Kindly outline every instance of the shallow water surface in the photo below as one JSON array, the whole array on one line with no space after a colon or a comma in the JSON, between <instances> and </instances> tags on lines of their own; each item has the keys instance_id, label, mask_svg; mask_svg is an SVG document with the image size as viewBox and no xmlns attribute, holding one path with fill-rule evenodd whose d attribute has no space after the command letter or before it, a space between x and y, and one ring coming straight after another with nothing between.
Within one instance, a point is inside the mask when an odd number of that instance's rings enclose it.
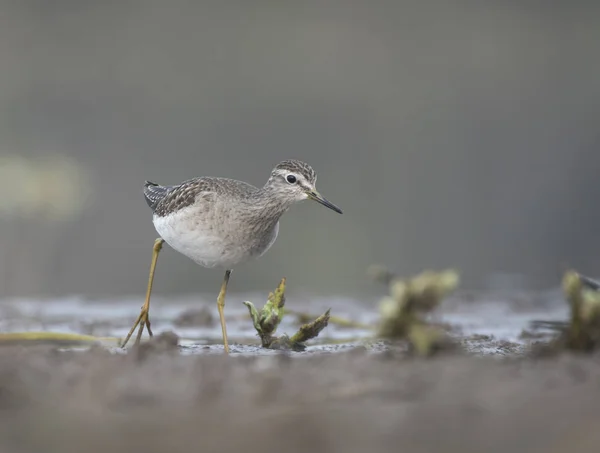
<instances>
[{"instance_id":1,"label":"shallow water surface","mask_svg":"<svg viewBox=\"0 0 600 453\"><path fill-rule=\"evenodd\" d=\"M521 334L528 329L530 321L537 319L560 320L567 318L567 307L558 293L528 295L464 294L450 296L432 317L435 321L449 324L458 336L476 338L468 343L470 349L483 354L499 353L496 343L504 341L524 346L527 341ZM103 337L106 345L110 347L116 346L118 339L125 336L138 314L143 301L139 298L94 300L76 297L49 300L15 299L0 301L0 331L4 333L46 331ZM215 302L199 296L174 299L153 297L150 314L154 335L167 331L175 332L179 336L182 354L193 354L222 352L221 331ZM262 305L259 294L232 294L225 308L229 338L233 354L276 354L278 351L267 351L261 348L247 310L241 301L250 299L258 307ZM285 304L289 309L318 316L331 307L331 314L369 326L375 326L379 316L376 305L345 298L316 298L296 302L290 297ZM306 353L342 351L369 342L374 330L366 328L344 327L331 322L318 338L308 343ZM291 314L285 316L277 333L293 334L300 325L296 316Z\"/></svg>"}]
</instances>

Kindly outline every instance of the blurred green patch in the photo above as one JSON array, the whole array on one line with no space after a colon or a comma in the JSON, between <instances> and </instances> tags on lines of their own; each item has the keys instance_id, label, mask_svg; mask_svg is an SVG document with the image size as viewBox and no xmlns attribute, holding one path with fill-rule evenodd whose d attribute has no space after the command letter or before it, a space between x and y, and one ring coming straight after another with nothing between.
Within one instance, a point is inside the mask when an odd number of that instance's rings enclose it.
<instances>
[{"instance_id":1,"label":"blurred green patch","mask_svg":"<svg viewBox=\"0 0 600 453\"><path fill-rule=\"evenodd\" d=\"M459 283L459 274L453 270L445 270L440 272L426 271L407 279L398 277L382 266L370 266L369 271L371 278L388 286L389 294L380 300L380 310L381 318L377 334L381 338L407 341L411 352L421 356L429 356L440 350L447 349L455 346L442 327L431 324L427 321L427 315L436 309L447 295L456 289Z\"/></svg>"},{"instance_id":2,"label":"blurred green patch","mask_svg":"<svg viewBox=\"0 0 600 453\"><path fill-rule=\"evenodd\" d=\"M539 345L535 352L542 353L553 353L566 350L589 353L597 350L600 345L600 284L595 281L572 270L568 270L564 275L562 281L562 289L570 310L570 317L568 321L552 321L536 320L531 323L533 328L545 328L557 332L557 336L549 342Z\"/></svg>"}]
</instances>

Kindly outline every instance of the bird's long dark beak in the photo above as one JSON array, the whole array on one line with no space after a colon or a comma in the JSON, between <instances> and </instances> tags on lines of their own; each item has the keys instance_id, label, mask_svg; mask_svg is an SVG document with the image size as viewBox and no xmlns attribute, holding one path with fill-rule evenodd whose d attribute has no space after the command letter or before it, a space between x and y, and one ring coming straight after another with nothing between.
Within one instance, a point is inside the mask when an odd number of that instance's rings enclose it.
<instances>
[{"instance_id":1,"label":"bird's long dark beak","mask_svg":"<svg viewBox=\"0 0 600 453\"><path fill-rule=\"evenodd\" d=\"M343 213L341 209L323 197L315 190L307 192L308 197L313 200L338 213L341 214Z\"/></svg>"}]
</instances>

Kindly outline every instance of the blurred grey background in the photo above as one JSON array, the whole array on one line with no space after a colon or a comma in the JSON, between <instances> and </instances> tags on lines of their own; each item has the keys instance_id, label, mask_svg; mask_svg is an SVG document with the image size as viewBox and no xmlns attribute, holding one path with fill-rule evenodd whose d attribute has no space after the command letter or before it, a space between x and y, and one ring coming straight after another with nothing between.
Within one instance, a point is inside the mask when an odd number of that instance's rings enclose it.
<instances>
[{"instance_id":1,"label":"blurred grey background","mask_svg":"<svg viewBox=\"0 0 600 453\"><path fill-rule=\"evenodd\" d=\"M318 171L320 192L344 209L343 217L307 201L284 216L278 242L261 260L233 271L231 291L270 290L284 274L292 287L324 295L366 295L372 286L364 274L369 263L382 263L404 274L453 265L462 271L463 287L487 287L503 275L523 277L498 281L534 287L553 286L568 265L590 274L600 274L600 127L600 4L596 2L341 1L81 1L1 0L0 9L0 296L119 295L144 293L155 232L141 190L145 178L169 185L198 175L227 176L262 186L275 163L293 157L308 161ZM222 272L202 269L166 247L159 260L155 291L164 294L218 291Z\"/></svg>"}]
</instances>

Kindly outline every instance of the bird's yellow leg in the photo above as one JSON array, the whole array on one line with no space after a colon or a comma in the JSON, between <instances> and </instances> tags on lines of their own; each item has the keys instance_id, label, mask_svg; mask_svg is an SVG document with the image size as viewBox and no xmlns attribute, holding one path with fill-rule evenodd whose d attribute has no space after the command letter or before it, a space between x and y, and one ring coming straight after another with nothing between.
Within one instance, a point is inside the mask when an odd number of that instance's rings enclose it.
<instances>
[{"instance_id":1,"label":"bird's yellow leg","mask_svg":"<svg viewBox=\"0 0 600 453\"><path fill-rule=\"evenodd\" d=\"M142 333L145 325L151 338L153 335L149 318L150 297L153 284L154 277L158 256L162 248L164 241L162 238L157 238L154 243L148 283L146 296L144 305L142 306L140 314L133 325L121 346L124 348L136 328L139 324L139 328L135 344L139 344Z\"/></svg>"},{"instance_id":2,"label":"bird's yellow leg","mask_svg":"<svg viewBox=\"0 0 600 453\"><path fill-rule=\"evenodd\" d=\"M231 272L231 270L227 270L217 299L217 303L222 331L223 341L225 353L229 354L229 349L224 314L225 298L227 287Z\"/></svg>"}]
</instances>

